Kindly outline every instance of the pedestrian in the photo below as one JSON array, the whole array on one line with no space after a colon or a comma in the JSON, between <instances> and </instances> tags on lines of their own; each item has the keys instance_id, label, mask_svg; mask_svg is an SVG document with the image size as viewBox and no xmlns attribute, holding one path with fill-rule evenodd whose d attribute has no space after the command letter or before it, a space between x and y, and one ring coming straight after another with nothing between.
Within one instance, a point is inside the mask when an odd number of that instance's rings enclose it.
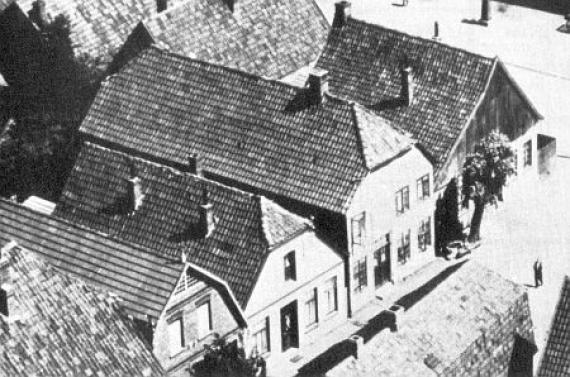
<instances>
[{"instance_id":1,"label":"pedestrian","mask_svg":"<svg viewBox=\"0 0 570 377\"><path fill-rule=\"evenodd\" d=\"M537 258L533 265L535 283L535 287L541 286L543 285L542 268L542 263L540 259L541 258Z\"/></svg>"}]
</instances>

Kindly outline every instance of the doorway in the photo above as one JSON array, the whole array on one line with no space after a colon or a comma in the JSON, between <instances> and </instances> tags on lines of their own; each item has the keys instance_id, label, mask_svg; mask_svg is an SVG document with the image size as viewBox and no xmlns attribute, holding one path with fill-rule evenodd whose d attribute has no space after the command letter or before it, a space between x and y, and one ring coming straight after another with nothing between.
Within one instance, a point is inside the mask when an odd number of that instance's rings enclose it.
<instances>
[{"instance_id":1,"label":"doorway","mask_svg":"<svg viewBox=\"0 0 570 377\"><path fill-rule=\"evenodd\" d=\"M374 270L375 280L375 285L377 288L387 282L391 280L390 250L390 239L389 234L386 234L385 238L385 244L377 250L375 252L375 259L376 261Z\"/></svg>"},{"instance_id":2,"label":"doorway","mask_svg":"<svg viewBox=\"0 0 570 377\"><path fill-rule=\"evenodd\" d=\"M281 331L282 347L282 351L286 351L290 348L298 348L299 346L297 306L297 302L296 300L281 308Z\"/></svg>"}]
</instances>

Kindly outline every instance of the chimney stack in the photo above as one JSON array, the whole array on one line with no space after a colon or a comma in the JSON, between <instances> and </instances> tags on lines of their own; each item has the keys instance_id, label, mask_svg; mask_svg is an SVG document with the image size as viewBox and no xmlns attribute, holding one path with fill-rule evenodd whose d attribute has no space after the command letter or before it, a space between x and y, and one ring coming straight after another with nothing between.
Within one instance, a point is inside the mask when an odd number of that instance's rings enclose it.
<instances>
[{"instance_id":1,"label":"chimney stack","mask_svg":"<svg viewBox=\"0 0 570 377\"><path fill-rule=\"evenodd\" d=\"M233 13L235 8L235 4L237 0L224 0L224 1L228 7L231 12Z\"/></svg>"},{"instance_id":2,"label":"chimney stack","mask_svg":"<svg viewBox=\"0 0 570 377\"><path fill-rule=\"evenodd\" d=\"M432 38L433 40L438 41L440 40L439 31L439 24L436 20L434 23L434 34Z\"/></svg>"},{"instance_id":3,"label":"chimney stack","mask_svg":"<svg viewBox=\"0 0 570 377\"><path fill-rule=\"evenodd\" d=\"M312 68L309 74L309 78L308 82L309 86L309 91L311 102L314 104L318 104L322 103L325 93L328 92L328 71L322 69L316 68Z\"/></svg>"},{"instance_id":4,"label":"chimney stack","mask_svg":"<svg viewBox=\"0 0 570 377\"><path fill-rule=\"evenodd\" d=\"M216 221L214 217L213 206L209 199L209 194L207 190L208 189L204 189L200 206L200 212L199 225L200 231L204 237L209 237L214 230Z\"/></svg>"},{"instance_id":5,"label":"chimney stack","mask_svg":"<svg viewBox=\"0 0 570 377\"><path fill-rule=\"evenodd\" d=\"M339 2L335 3L335 12L333 21L332 26L334 28L341 28L346 24L348 19L351 15L351 2L343 0Z\"/></svg>"},{"instance_id":6,"label":"chimney stack","mask_svg":"<svg viewBox=\"0 0 570 377\"><path fill-rule=\"evenodd\" d=\"M407 63L401 70L401 91L400 96L405 106L411 105L413 101L413 74L412 69Z\"/></svg>"},{"instance_id":7,"label":"chimney stack","mask_svg":"<svg viewBox=\"0 0 570 377\"><path fill-rule=\"evenodd\" d=\"M188 172L192 174L194 174L200 177L203 177L203 175L202 160L200 155L196 153L193 153L188 156Z\"/></svg>"},{"instance_id":8,"label":"chimney stack","mask_svg":"<svg viewBox=\"0 0 570 377\"><path fill-rule=\"evenodd\" d=\"M482 1L481 6L481 19L480 21L482 25L487 26L491 18L490 15L490 0L480 0Z\"/></svg>"},{"instance_id":9,"label":"chimney stack","mask_svg":"<svg viewBox=\"0 0 570 377\"><path fill-rule=\"evenodd\" d=\"M134 176L128 180L129 184L130 207L129 209L131 213L137 211L141 206L145 196L142 189L142 183L140 177Z\"/></svg>"},{"instance_id":10,"label":"chimney stack","mask_svg":"<svg viewBox=\"0 0 570 377\"><path fill-rule=\"evenodd\" d=\"M158 13L160 13L166 10L168 6L168 0L156 0L157 12Z\"/></svg>"},{"instance_id":11,"label":"chimney stack","mask_svg":"<svg viewBox=\"0 0 570 377\"><path fill-rule=\"evenodd\" d=\"M348 338L348 340L352 346L352 355L353 355L355 359L359 359L361 357L364 350L364 340L362 336L358 335L353 335Z\"/></svg>"}]
</instances>

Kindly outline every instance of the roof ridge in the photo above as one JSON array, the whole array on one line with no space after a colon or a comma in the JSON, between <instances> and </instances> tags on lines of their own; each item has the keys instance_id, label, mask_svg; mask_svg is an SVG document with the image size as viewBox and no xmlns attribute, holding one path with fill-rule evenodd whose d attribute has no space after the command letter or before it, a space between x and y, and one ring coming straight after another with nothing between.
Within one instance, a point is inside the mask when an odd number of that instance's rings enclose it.
<instances>
[{"instance_id":1,"label":"roof ridge","mask_svg":"<svg viewBox=\"0 0 570 377\"><path fill-rule=\"evenodd\" d=\"M417 35L413 35L409 33L392 28L390 28L374 23L352 17L349 17L349 21L353 21L359 23L372 27L385 30L386 31L403 35L412 39L419 40L430 43L430 44L444 47L453 50L462 52L491 62L496 59L500 59L496 56L490 57L475 53L459 47L453 46L449 44L427 38ZM334 28L330 29L334 31Z\"/></svg>"}]
</instances>

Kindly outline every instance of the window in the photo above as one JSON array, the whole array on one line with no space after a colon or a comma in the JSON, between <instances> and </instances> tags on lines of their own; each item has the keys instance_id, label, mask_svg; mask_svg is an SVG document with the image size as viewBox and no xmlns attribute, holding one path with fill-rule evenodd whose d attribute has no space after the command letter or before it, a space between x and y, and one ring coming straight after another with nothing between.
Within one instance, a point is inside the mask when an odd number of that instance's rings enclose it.
<instances>
[{"instance_id":1,"label":"window","mask_svg":"<svg viewBox=\"0 0 570 377\"><path fill-rule=\"evenodd\" d=\"M314 288L305 304L307 319L306 317L307 322L307 326L309 326L318 323L318 297L317 288Z\"/></svg>"},{"instance_id":2,"label":"window","mask_svg":"<svg viewBox=\"0 0 570 377\"><path fill-rule=\"evenodd\" d=\"M528 166L532 165L532 140L528 140L530 141L525 142L523 146L523 166Z\"/></svg>"},{"instance_id":3,"label":"window","mask_svg":"<svg viewBox=\"0 0 570 377\"><path fill-rule=\"evenodd\" d=\"M258 329L259 330L254 333L254 337L257 350L261 353L265 353L270 351L270 328L269 317L266 317L262 327Z\"/></svg>"},{"instance_id":4,"label":"window","mask_svg":"<svg viewBox=\"0 0 570 377\"><path fill-rule=\"evenodd\" d=\"M353 272L355 283L354 291L360 291L367 286L367 261L365 256L364 258L356 262Z\"/></svg>"},{"instance_id":5,"label":"window","mask_svg":"<svg viewBox=\"0 0 570 377\"><path fill-rule=\"evenodd\" d=\"M427 246L431 245L431 219L429 216L426 220L421 222L418 231L418 246L419 250L424 251L427 249Z\"/></svg>"},{"instance_id":6,"label":"window","mask_svg":"<svg viewBox=\"0 0 570 377\"><path fill-rule=\"evenodd\" d=\"M353 217L351 221L352 241L352 245L363 245L365 238L365 216L364 212Z\"/></svg>"},{"instance_id":7,"label":"window","mask_svg":"<svg viewBox=\"0 0 570 377\"><path fill-rule=\"evenodd\" d=\"M197 310L197 322L198 338L201 339L205 338L211 332L212 328L211 311L210 302L208 301L199 306Z\"/></svg>"},{"instance_id":8,"label":"window","mask_svg":"<svg viewBox=\"0 0 570 377\"><path fill-rule=\"evenodd\" d=\"M420 200L427 199L430 195L430 185L429 174L424 176L417 180L417 198Z\"/></svg>"},{"instance_id":9,"label":"window","mask_svg":"<svg viewBox=\"0 0 570 377\"><path fill-rule=\"evenodd\" d=\"M287 281L292 280L296 280L296 272L295 253L294 251L290 251L284 258L284 272L285 280Z\"/></svg>"},{"instance_id":10,"label":"window","mask_svg":"<svg viewBox=\"0 0 570 377\"><path fill-rule=\"evenodd\" d=\"M182 318L178 318L168 324L168 330L167 328L168 336L168 345L170 356L174 356L184 349L184 344L183 323Z\"/></svg>"},{"instance_id":11,"label":"window","mask_svg":"<svg viewBox=\"0 0 570 377\"><path fill-rule=\"evenodd\" d=\"M410 231L408 230L407 234L402 234L399 242L398 251L398 262L401 264L405 264L410 258Z\"/></svg>"},{"instance_id":12,"label":"window","mask_svg":"<svg viewBox=\"0 0 570 377\"><path fill-rule=\"evenodd\" d=\"M336 276L326 282L324 294L325 298L325 308L327 314L334 312L338 310L338 297L337 280Z\"/></svg>"},{"instance_id":13,"label":"window","mask_svg":"<svg viewBox=\"0 0 570 377\"><path fill-rule=\"evenodd\" d=\"M396 192L396 212L398 213L402 213L406 210L410 208L409 205L409 188L410 187L406 186Z\"/></svg>"}]
</instances>

